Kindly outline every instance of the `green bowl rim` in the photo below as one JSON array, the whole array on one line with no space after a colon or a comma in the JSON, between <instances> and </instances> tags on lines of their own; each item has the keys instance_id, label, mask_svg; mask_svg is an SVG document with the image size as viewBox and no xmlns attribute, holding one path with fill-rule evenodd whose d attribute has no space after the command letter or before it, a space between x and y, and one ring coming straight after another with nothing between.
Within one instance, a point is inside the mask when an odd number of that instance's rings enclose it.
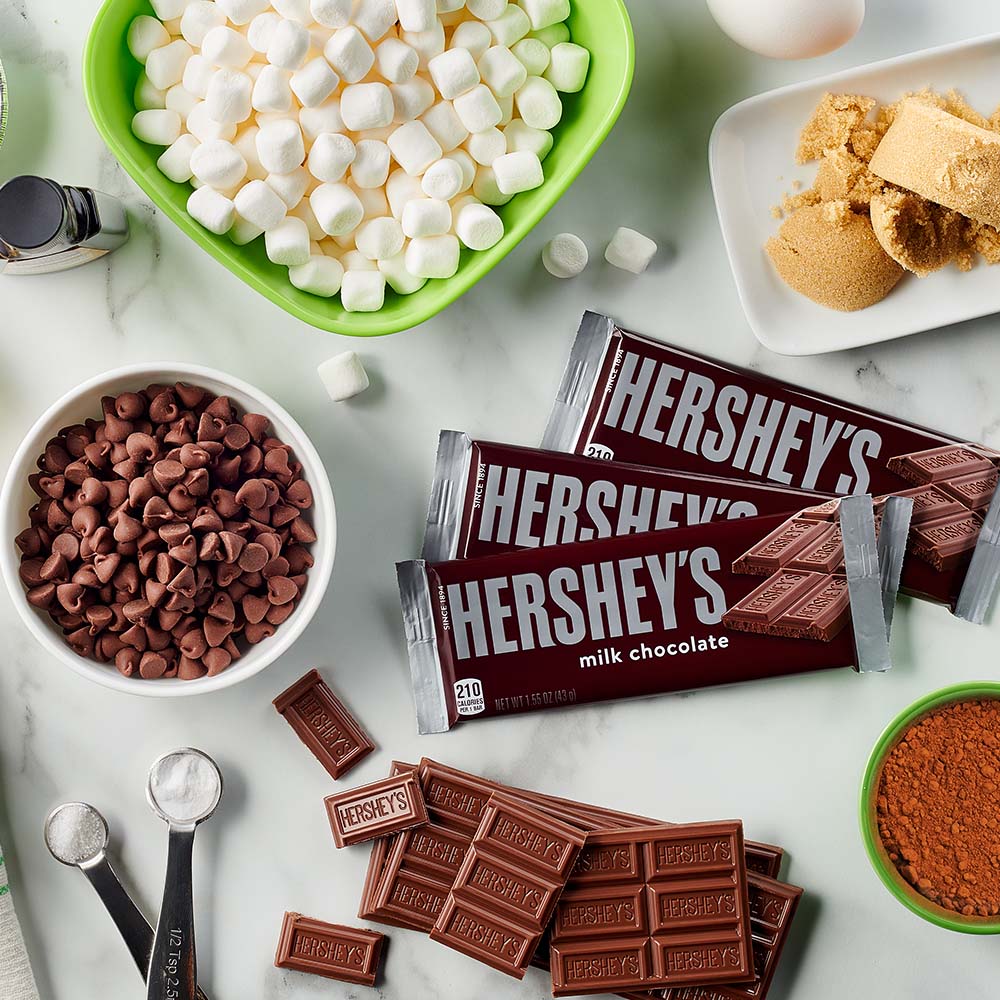
<instances>
[{"instance_id":1,"label":"green bowl rim","mask_svg":"<svg viewBox=\"0 0 1000 1000\"><path fill-rule=\"evenodd\" d=\"M970 681L956 684L928 693L900 712L885 729L870 754L861 784L859 800L859 820L862 838L870 863L881 881L894 897L912 912L931 923L943 928L961 933L984 935L1000 934L1000 918L971 920L954 916L929 901L922 903L919 896L910 888L883 854L881 841L873 822L873 799L877 791L877 778L886 755L901 733L920 717L945 704L982 698L1000 700L1000 682L986 681Z\"/></svg>"},{"instance_id":2,"label":"green bowl rim","mask_svg":"<svg viewBox=\"0 0 1000 1000\"><path fill-rule=\"evenodd\" d=\"M380 323L378 313L362 313L364 328L357 328L348 320L338 317L322 322L319 316L295 303L280 300L268 287L258 283L250 269L239 260L225 259L213 236L202 231L192 220L169 204L162 204L147 185L146 171L119 141L115 131L105 120L98 96L94 52L102 23L119 0L103 0L88 34L83 55L83 80L86 103L95 127L120 164L156 207L191 239L243 282L285 312L312 327L341 335L358 337L383 336L404 332L434 317L456 301L506 258L558 202L590 161L620 116L630 92L635 69L635 47L634 32L624 0L595 0L601 4L610 4L620 16L626 42L624 69L617 91L604 111L599 125L582 144L565 177L543 203L537 219L520 218L507 228L501 254L493 261L459 271L454 277L441 282L440 295Z\"/></svg>"}]
</instances>

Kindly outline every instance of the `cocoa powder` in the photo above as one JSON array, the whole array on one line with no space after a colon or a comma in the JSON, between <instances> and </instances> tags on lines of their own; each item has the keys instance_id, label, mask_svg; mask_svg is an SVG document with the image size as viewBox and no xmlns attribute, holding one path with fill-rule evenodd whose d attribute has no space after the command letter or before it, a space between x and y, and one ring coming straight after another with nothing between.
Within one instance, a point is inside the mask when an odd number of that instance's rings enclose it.
<instances>
[{"instance_id":1,"label":"cocoa powder","mask_svg":"<svg viewBox=\"0 0 1000 1000\"><path fill-rule=\"evenodd\" d=\"M1000 700L961 701L935 709L912 724L887 755L881 772L876 807L879 835L891 861L916 891L942 908L973 918L996 916L1000 908Z\"/></svg>"}]
</instances>

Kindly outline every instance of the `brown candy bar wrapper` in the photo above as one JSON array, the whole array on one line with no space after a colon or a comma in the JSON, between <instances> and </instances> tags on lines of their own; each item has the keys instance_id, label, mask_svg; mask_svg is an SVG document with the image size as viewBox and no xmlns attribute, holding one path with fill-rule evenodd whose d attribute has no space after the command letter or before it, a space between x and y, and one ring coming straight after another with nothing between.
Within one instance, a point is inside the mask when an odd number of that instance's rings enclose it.
<instances>
[{"instance_id":1,"label":"brown candy bar wrapper","mask_svg":"<svg viewBox=\"0 0 1000 1000\"><path fill-rule=\"evenodd\" d=\"M998 452L902 421L623 330L603 315L585 314L543 440L542 448L696 474L718 474L838 495L859 494L899 495L914 500L912 527L900 586L904 593L955 608L997 483ZM997 571L979 575L969 601L987 605L1000 581L1000 556Z\"/></svg>"},{"instance_id":2,"label":"brown candy bar wrapper","mask_svg":"<svg viewBox=\"0 0 1000 1000\"><path fill-rule=\"evenodd\" d=\"M750 554L774 549L774 536L788 521L783 515L740 519L464 560L402 563L397 567L419 732L445 732L458 721L606 700L653 695L841 666L886 670L888 651L881 599L872 506L868 500L869 548L860 561L825 559L810 546L803 550L804 568L781 567L762 579L741 572ZM877 608L867 611L862 643L856 642L848 574L856 561L874 581ZM879 663L865 666L869 640L876 641ZM817 540L826 529L816 522Z\"/></svg>"},{"instance_id":3,"label":"brown candy bar wrapper","mask_svg":"<svg viewBox=\"0 0 1000 1000\"><path fill-rule=\"evenodd\" d=\"M776 485L607 462L567 454L475 440L460 431L441 432L422 557L431 562L496 554L520 548L534 548L693 525L714 521L786 512L821 503L830 496Z\"/></svg>"}]
</instances>

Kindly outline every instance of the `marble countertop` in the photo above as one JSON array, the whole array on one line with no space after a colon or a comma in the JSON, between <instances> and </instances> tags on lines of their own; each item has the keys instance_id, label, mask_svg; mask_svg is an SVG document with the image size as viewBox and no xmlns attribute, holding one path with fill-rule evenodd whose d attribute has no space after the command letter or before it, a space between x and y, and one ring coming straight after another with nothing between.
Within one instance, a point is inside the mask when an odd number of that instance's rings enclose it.
<instances>
[{"instance_id":1,"label":"marble countertop","mask_svg":"<svg viewBox=\"0 0 1000 1000\"><path fill-rule=\"evenodd\" d=\"M624 809L681 820L741 815L751 836L789 848L788 878L808 889L772 998L986 997L1000 974L1000 950L992 940L948 934L918 920L889 898L868 866L857 830L856 797L866 756L886 722L915 697L952 681L995 676L1000 622L977 630L937 608L903 601L896 617L891 675L863 677L840 671L657 700L518 717L420 739L415 733L392 564L417 553L437 434L443 426L518 443L537 444L579 317L586 308L603 310L641 331L968 438L1000 444L996 317L856 352L806 359L774 357L756 344L742 316L714 216L706 165L706 140L716 116L732 102L775 85L998 29L1000 16L990 0L873 0L862 34L840 52L805 64L775 64L741 52L718 32L700 0L631 0L639 62L632 98L609 140L558 206L507 260L445 314L405 335L357 344L307 328L253 294L157 213L118 167L89 122L80 85L81 48L98 0L0 0L0 47L14 101L8 138L0 152L0 177L33 171L123 196L133 219L133 239L107 261L58 276L0 279L0 457L8 459L25 429L50 401L89 375L129 361L172 359L212 364L256 384L289 407L315 441L333 480L339 508L340 546L332 587L304 637L275 665L237 688L192 700L144 700L101 690L49 660L21 624L6 594L0 595L0 834L42 995L47 1000L140 996L140 981L122 944L85 879L49 859L41 838L42 818L56 802L84 798L104 810L112 826L114 863L149 914L161 891L167 837L142 796L146 769L159 752L182 743L204 747L222 763L228 786L221 812L200 834L196 867L200 978L213 998L355 997L364 991L272 968L282 911L293 908L331 921L354 922L367 851L334 851L320 801L332 784L269 705L272 698L308 668L319 665L370 729L380 749L350 775L357 782L383 776L391 759L427 755L511 782ZM472 996L547 997L546 978L534 971L519 985L409 932L393 930L380 994L390 1000ZM360 349L374 379L371 391L347 405L331 405L315 373L317 363L349 346ZM599 263L602 245L619 224L645 230L666 248L651 271L638 280ZM542 242L563 229L581 234L596 262L573 283L550 280L537 263Z\"/></svg>"}]
</instances>

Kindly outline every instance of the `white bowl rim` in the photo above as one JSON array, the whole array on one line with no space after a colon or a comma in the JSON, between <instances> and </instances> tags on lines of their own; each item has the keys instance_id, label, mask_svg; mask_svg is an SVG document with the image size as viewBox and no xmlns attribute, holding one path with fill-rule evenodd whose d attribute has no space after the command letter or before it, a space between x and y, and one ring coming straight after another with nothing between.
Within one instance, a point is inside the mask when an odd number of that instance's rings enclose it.
<instances>
[{"instance_id":1,"label":"white bowl rim","mask_svg":"<svg viewBox=\"0 0 1000 1000\"><path fill-rule=\"evenodd\" d=\"M204 365L175 361L155 361L129 364L97 374L60 396L34 421L12 456L0 492L0 530L4 531L13 514L15 488L19 487L25 464L42 452L38 440L60 410L99 391L102 385L121 378L156 378L170 372L196 383L200 379L218 382L256 401L291 430L296 457L308 471L308 480L314 496L314 506L330 523L313 547L315 563L309 572L309 585L294 615L262 645L254 648L262 653L258 662L239 661L215 676L189 680L170 678L151 681L124 677L113 667L76 655L67 644L27 602L20 577L12 538L0 538L0 571L18 613L36 639L50 653L80 675L107 688L145 697L187 697L231 687L259 673L286 652L309 624L324 597L332 572L337 542L337 519L333 490L324 463L309 437L289 412L266 393L236 376Z\"/></svg>"}]
</instances>

